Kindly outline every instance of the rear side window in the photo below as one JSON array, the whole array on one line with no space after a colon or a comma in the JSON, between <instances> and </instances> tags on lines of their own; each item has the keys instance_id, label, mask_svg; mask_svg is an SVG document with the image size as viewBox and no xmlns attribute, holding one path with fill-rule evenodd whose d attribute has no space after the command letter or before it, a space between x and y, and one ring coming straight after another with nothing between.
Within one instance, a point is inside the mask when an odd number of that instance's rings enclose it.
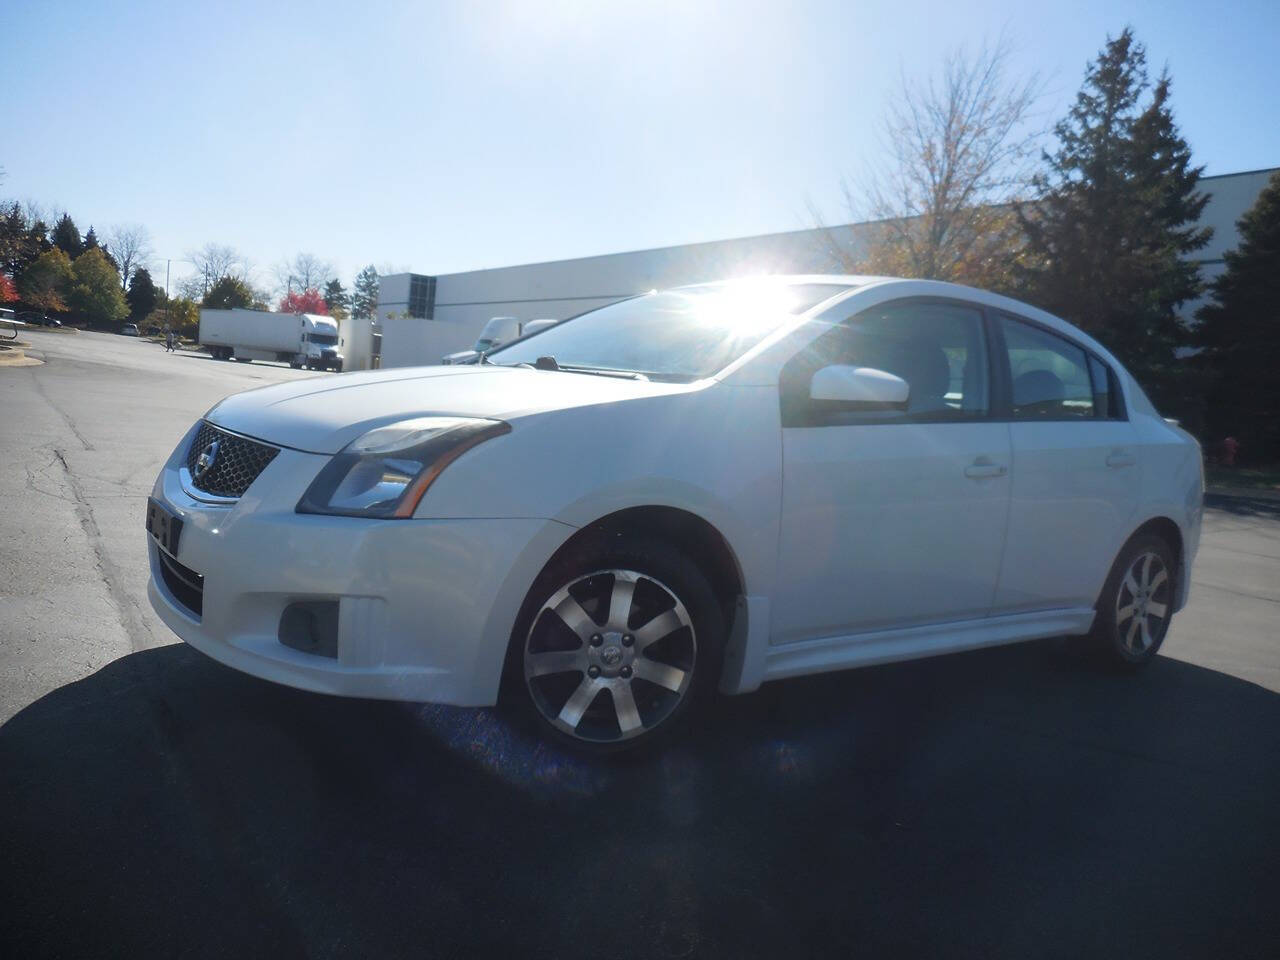
<instances>
[{"instance_id":1,"label":"rear side window","mask_svg":"<svg viewBox=\"0 0 1280 960\"><path fill-rule=\"evenodd\" d=\"M1106 397L1098 395L1090 368L1091 357L1080 347L1054 334L1002 315L1000 321L1008 355L1011 377L1012 411L1014 420L1043 420L1088 419L1107 416L1110 386L1103 370Z\"/></svg>"}]
</instances>

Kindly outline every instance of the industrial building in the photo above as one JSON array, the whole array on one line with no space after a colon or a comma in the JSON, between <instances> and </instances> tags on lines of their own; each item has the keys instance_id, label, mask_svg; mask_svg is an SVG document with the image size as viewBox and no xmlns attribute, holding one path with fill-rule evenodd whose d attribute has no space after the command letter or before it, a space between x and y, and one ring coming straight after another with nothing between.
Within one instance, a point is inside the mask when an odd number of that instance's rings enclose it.
<instances>
[{"instance_id":1,"label":"industrial building","mask_svg":"<svg viewBox=\"0 0 1280 960\"><path fill-rule=\"evenodd\" d=\"M434 276L410 273L381 276L377 315L381 330L381 362L384 367L436 364L444 354L470 347L488 318L508 315L521 320L568 317L649 290L747 275L831 272L830 244L838 244L856 260L875 225L863 223L839 225L825 230L812 229ZM1201 178L1202 189L1210 195L1200 222L1215 229L1211 243L1196 256L1204 277L1211 280L1225 269L1223 254L1237 244L1236 220L1253 204L1275 168ZM1184 305L1183 316L1191 316L1200 302Z\"/></svg>"}]
</instances>

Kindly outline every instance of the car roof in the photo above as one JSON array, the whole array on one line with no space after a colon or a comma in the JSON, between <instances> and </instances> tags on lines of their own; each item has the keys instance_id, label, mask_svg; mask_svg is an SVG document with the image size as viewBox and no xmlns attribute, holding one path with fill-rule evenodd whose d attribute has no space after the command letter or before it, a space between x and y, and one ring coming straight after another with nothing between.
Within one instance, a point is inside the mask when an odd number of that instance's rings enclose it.
<instances>
[{"instance_id":1,"label":"car roof","mask_svg":"<svg viewBox=\"0 0 1280 960\"><path fill-rule=\"evenodd\" d=\"M766 282L787 285L822 284L845 286L850 288L888 279L897 279L867 275L835 274L760 274L727 278L720 280L702 282L694 284L686 284L667 289L683 290L696 289L727 284L740 283Z\"/></svg>"}]
</instances>

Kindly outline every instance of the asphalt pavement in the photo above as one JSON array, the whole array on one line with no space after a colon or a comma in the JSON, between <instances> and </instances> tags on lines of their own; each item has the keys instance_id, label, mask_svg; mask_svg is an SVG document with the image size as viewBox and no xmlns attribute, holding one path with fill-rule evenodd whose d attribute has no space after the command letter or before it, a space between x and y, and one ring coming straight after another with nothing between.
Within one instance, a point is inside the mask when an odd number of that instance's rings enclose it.
<instances>
[{"instance_id":1,"label":"asphalt pavement","mask_svg":"<svg viewBox=\"0 0 1280 960\"><path fill-rule=\"evenodd\" d=\"M1280 504L1217 500L1209 510L1189 607L1179 616L1159 658L1138 677L1102 672L1058 640L770 684L754 695L721 699L689 738L647 758L586 763L535 740L495 711L336 699L278 687L228 670L177 641L149 610L142 522L145 499L160 464L193 420L226 393L309 374L279 365L226 363L119 336L31 332L29 353L44 365L0 370L0 916L0 953L6 956L555 957L953 956L958 957L1276 957L1280 938Z\"/></svg>"}]
</instances>

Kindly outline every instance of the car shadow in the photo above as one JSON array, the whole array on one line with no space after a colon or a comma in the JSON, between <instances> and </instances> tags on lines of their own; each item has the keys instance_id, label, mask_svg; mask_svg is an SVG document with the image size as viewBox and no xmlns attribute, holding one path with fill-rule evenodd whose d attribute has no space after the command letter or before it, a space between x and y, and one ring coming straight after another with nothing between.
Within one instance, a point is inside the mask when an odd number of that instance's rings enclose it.
<instances>
[{"instance_id":1,"label":"car shadow","mask_svg":"<svg viewBox=\"0 0 1280 960\"><path fill-rule=\"evenodd\" d=\"M1269 499L1260 497L1252 498L1238 495L1226 496L1211 494L1205 494L1204 501L1206 506L1235 516L1249 518L1253 517L1280 518L1280 500Z\"/></svg>"},{"instance_id":2,"label":"car shadow","mask_svg":"<svg viewBox=\"0 0 1280 960\"><path fill-rule=\"evenodd\" d=\"M282 369L293 369L290 364L276 361L255 360L247 363L243 363L233 360L220 360L207 353L196 350L180 349L173 352L173 356L185 359L193 359L218 362L226 364L231 367L244 367L251 368L255 366Z\"/></svg>"},{"instance_id":3,"label":"car shadow","mask_svg":"<svg viewBox=\"0 0 1280 960\"><path fill-rule=\"evenodd\" d=\"M237 674L178 644L130 655L29 705L0 729L0 931L7 955L408 956L646 957L832 955L1063 956L1270 956L1279 939L1280 696L1231 676L1161 657L1140 677L1100 672L1058 643L1013 647L772 684L753 695L721 699L684 738L658 753L611 761L585 761L541 742L494 711L336 699L282 688Z\"/></svg>"}]
</instances>

